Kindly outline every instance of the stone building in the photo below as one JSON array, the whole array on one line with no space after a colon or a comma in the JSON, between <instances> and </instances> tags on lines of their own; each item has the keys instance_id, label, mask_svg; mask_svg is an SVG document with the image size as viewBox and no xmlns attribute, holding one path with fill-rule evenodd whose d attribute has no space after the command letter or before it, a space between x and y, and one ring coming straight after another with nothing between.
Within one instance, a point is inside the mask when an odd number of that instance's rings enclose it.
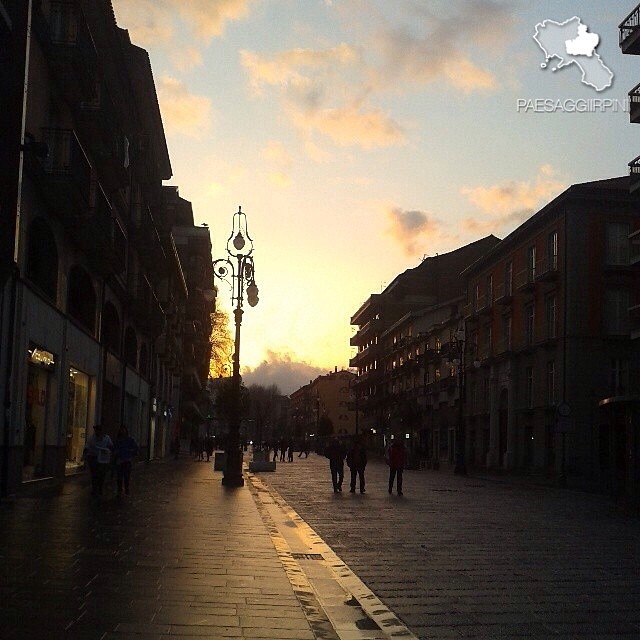
<instances>
[{"instance_id":1,"label":"stone building","mask_svg":"<svg viewBox=\"0 0 640 640\"><path fill-rule=\"evenodd\" d=\"M165 204L161 181L171 178L171 167L148 54L131 43L127 32L117 27L109 0L3 2L0 17L3 50L1 77L12 94L3 96L2 160L7 166L2 195L2 257L0 291L0 381L6 409L0 417L2 495L15 494L24 483L37 480L59 481L80 469L85 440L93 424L101 422L112 436L123 423L142 446L142 459L165 455L178 427L184 369L183 338L191 295L172 229L176 224ZM207 326L201 325L199 338L208 343Z\"/></svg>"}]
</instances>

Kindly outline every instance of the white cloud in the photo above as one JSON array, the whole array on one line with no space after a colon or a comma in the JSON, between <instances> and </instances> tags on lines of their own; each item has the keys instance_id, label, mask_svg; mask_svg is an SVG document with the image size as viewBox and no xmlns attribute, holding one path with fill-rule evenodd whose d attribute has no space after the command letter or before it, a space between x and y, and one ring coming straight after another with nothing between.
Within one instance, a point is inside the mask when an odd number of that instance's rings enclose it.
<instances>
[{"instance_id":1,"label":"white cloud","mask_svg":"<svg viewBox=\"0 0 640 640\"><path fill-rule=\"evenodd\" d=\"M328 372L324 369L320 368L303 361L294 360L292 354L267 351L267 358L256 367L243 369L242 376L245 385L257 384L265 386L277 385L283 394L288 395L318 376Z\"/></svg>"},{"instance_id":2,"label":"white cloud","mask_svg":"<svg viewBox=\"0 0 640 640\"><path fill-rule=\"evenodd\" d=\"M387 207L385 211L387 223L387 234L395 240L400 245L407 256L414 256L422 254L428 242L441 239L445 236L441 222L428 213L420 210L403 210L397 207Z\"/></svg>"},{"instance_id":3,"label":"white cloud","mask_svg":"<svg viewBox=\"0 0 640 640\"><path fill-rule=\"evenodd\" d=\"M180 134L200 139L209 129L211 124L211 102L208 97L191 94L183 83L175 78L168 76L161 76L156 82L158 96L165 128L169 134Z\"/></svg>"},{"instance_id":4,"label":"white cloud","mask_svg":"<svg viewBox=\"0 0 640 640\"><path fill-rule=\"evenodd\" d=\"M462 220L463 227L474 230L492 230L522 221L533 214L535 210L557 195L567 186L565 182L557 178L557 173L551 165L541 165L538 170L538 175L529 181L510 181L503 183L486 186L463 187L461 191L469 201L486 214L481 217L468 217Z\"/></svg>"},{"instance_id":5,"label":"white cloud","mask_svg":"<svg viewBox=\"0 0 640 640\"><path fill-rule=\"evenodd\" d=\"M178 16L195 37L205 42L213 37L221 35L227 22L241 19L247 15L249 7L249 0L113 0L113 5L119 24L130 32L132 40L143 45L167 43L171 40L174 34L173 24Z\"/></svg>"}]
</instances>

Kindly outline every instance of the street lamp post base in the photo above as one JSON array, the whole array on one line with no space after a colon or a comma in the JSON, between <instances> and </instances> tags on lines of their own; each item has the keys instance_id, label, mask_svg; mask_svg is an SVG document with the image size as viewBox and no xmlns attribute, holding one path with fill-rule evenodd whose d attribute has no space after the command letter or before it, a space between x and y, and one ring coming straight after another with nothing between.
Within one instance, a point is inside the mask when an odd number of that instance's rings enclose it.
<instances>
[{"instance_id":1,"label":"street lamp post base","mask_svg":"<svg viewBox=\"0 0 640 640\"><path fill-rule=\"evenodd\" d=\"M222 485L226 487L240 487L244 486L244 480L242 472L243 454L240 450L226 451L227 458L222 481Z\"/></svg>"}]
</instances>

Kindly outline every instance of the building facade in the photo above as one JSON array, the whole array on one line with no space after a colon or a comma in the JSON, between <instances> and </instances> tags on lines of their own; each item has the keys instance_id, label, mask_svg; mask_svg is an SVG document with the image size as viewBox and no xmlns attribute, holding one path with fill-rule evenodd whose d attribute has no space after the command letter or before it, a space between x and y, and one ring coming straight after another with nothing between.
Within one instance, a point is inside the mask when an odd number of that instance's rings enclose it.
<instances>
[{"instance_id":1,"label":"building facade","mask_svg":"<svg viewBox=\"0 0 640 640\"><path fill-rule=\"evenodd\" d=\"M12 221L11 228L3 226L3 243L11 249L3 257L3 275L0 308L0 386L4 391L0 468L3 495L15 494L23 484L38 480L58 481L81 468L85 441L92 425L100 421L113 438L119 426L125 424L141 446L141 456L148 459L164 455L177 427L184 368L182 339L190 295L171 230L177 223L169 217L161 185L172 173L148 55L130 42L127 32L117 27L109 0L56 2L44 0L31 3L3 3L0 15L3 39L20 58L2 62L3 79L23 72L22 110L19 115L21 146L8 160L19 167L14 200L3 199L3 219ZM202 326L202 336L208 341L207 327ZM175 343L168 358L169 342Z\"/></svg>"},{"instance_id":2,"label":"building facade","mask_svg":"<svg viewBox=\"0 0 640 640\"><path fill-rule=\"evenodd\" d=\"M500 240L492 235L448 253L425 259L420 265L399 275L379 294L373 294L351 318L351 324L358 327L350 343L358 352L350 359L350 366L358 370L354 389L358 406L362 429L373 436L375 441L382 447L392 432L417 433L422 421L415 406L419 397L424 399L424 366L419 362L426 345L420 333L427 330L429 320L420 320L422 311L432 308L437 308L464 293L464 281L460 275L465 268L492 248ZM428 447L425 440L420 446Z\"/></svg>"},{"instance_id":3,"label":"building facade","mask_svg":"<svg viewBox=\"0 0 640 640\"><path fill-rule=\"evenodd\" d=\"M465 272L468 283L468 298L465 310L467 360L466 383L466 456L472 463L499 469L530 469L573 480L575 484L622 492L637 472L637 439L630 450L628 427L610 406L615 400L637 393L640 361L637 341L631 340L630 304L640 287L638 273L632 265L629 236L639 223L638 196L630 196L628 177L573 185L523 224ZM481 449L472 446L481 437L486 443ZM480 367L468 366L475 359Z\"/></svg>"}]
</instances>

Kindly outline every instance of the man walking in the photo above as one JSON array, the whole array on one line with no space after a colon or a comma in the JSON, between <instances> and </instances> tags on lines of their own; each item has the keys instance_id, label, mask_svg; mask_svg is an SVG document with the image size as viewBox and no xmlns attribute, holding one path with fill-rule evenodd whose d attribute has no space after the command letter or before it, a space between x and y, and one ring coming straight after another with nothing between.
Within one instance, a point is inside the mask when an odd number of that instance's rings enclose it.
<instances>
[{"instance_id":1,"label":"man walking","mask_svg":"<svg viewBox=\"0 0 640 640\"><path fill-rule=\"evenodd\" d=\"M397 495L403 496L402 487L403 472L406 462L406 450L402 439L398 438L394 438L387 452L387 462L390 468L389 473L389 478L388 493L392 495L394 483L397 477Z\"/></svg>"},{"instance_id":2,"label":"man walking","mask_svg":"<svg viewBox=\"0 0 640 640\"><path fill-rule=\"evenodd\" d=\"M356 479L359 478L360 491L361 495L365 493L365 478L364 473L367 462L367 453L365 447L358 436L355 436L351 446L347 454L346 460L351 472L350 489L350 493L355 493L356 485Z\"/></svg>"},{"instance_id":3,"label":"man walking","mask_svg":"<svg viewBox=\"0 0 640 640\"><path fill-rule=\"evenodd\" d=\"M325 455L329 460L334 493L341 492L344 474L344 465L345 451L343 446L340 442L337 437L333 436L326 450Z\"/></svg>"}]
</instances>

